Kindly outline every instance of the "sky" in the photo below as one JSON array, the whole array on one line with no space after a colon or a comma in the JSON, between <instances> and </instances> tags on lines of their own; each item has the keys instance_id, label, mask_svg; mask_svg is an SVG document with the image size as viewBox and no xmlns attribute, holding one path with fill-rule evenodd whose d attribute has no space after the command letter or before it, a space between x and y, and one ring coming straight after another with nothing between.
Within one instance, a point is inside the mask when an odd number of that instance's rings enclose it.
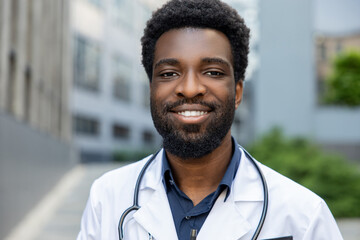
<instances>
[{"instance_id":1,"label":"sky","mask_svg":"<svg viewBox=\"0 0 360 240\"><path fill-rule=\"evenodd\" d=\"M314 17L315 29L320 32L332 34L345 33L360 32L360 0L314 0Z\"/></svg>"}]
</instances>

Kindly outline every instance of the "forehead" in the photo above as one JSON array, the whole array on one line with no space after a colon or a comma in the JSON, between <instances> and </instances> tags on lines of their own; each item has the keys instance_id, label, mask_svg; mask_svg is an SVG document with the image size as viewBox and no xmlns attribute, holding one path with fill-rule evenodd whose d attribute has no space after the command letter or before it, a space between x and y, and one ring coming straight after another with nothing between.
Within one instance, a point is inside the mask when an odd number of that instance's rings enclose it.
<instances>
[{"instance_id":1,"label":"forehead","mask_svg":"<svg viewBox=\"0 0 360 240\"><path fill-rule=\"evenodd\" d=\"M230 42L226 36L226 35L219 31L212 29L204 28L183 28L179 29L174 29L162 34L156 43L154 57L154 63L155 63L163 58L190 59L198 58L215 57L223 58L232 64L233 62Z\"/></svg>"}]
</instances>

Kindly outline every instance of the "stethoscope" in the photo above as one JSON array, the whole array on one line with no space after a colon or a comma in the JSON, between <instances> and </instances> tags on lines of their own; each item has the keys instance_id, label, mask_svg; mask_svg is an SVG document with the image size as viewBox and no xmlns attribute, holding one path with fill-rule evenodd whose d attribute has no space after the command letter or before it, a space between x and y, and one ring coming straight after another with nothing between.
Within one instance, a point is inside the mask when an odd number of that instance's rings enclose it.
<instances>
[{"instance_id":1,"label":"stethoscope","mask_svg":"<svg viewBox=\"0 0 360 240\"><path fill-rule=\"evenodd\" d=\"M124 230L123 226L125 218L130 212L139 210L140 208L138 203L140 183L148 167L154 160L161 149L154 154L153 154L151 158L147 161L141 170L137 179L135 186L133 201L133 205L124 211L121 216L119 221L118 228L119 240L123 240L124 236ZM266 181L264 176L261 170L255 160L244 148L239 145L239 146L244 152L247 157L252 163L258 172L262 182L264 196L264 200L262 212L258 225L251 239L252 240L256 240L258 237L263 226L266 216L268 205L268 189ZM149 239L153 239L150 233L149 234ZM197 239L196 238L191 239Z\"/></svg>"}]
</instances>

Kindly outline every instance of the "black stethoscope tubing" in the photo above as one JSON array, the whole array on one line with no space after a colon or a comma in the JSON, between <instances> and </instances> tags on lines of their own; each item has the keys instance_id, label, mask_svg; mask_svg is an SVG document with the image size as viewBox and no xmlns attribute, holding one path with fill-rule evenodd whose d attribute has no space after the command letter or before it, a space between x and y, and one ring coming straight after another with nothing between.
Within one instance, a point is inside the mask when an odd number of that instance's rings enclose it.
<instances>
[{"instance_id":1,"label":"black stethoscope tubing","mask_svg":"<svg viewBox=\"0 0 360 240\"><path fill-rule=\"evenodd\" d=\"M152 156L145 164L141 170L137 179L135 187L133 201L133 205L125 210L122 214L119 220L118 227L119 240L123 240L124 234L124 230L123 226L125 218L129 213L133 211L137 211L140 207L138 203L139 191L141 181L146 171L149 166L157 156L161 149L154 154ZM267 211L268 207L268 189L267 185L266 180L261 170L258 165L253 158L244 148L239 145L239 146L244 152L252 163L258 172L260 176L263 186L264 200L262 212L258 225L251 239L252 240L256 240L258 237L265 221Z\"/></svg>"}]
</instances>

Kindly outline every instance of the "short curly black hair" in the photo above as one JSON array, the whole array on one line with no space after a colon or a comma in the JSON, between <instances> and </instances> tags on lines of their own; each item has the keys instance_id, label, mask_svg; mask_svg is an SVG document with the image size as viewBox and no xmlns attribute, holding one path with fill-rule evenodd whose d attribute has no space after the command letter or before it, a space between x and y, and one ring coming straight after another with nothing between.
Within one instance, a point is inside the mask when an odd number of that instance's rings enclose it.
<instances>
[{"instance_id":1,"label":"short curly black hair","mask_svg":"<svg viewBox=\"0 0 360 240\"><path fill-rule=\"evenodd\" d=\"M231 45L233 58L235 83L240 80L244 80L245 70L248 63L249 41L249 30L242 19L235 10L225 3L218 0L170 0L159 9L153 13L144 30L144 34L141 39L142 49L142 63L151 82L152 77L153 63L156 42L162 34L172 29L176 29L189 27L198 28L209 28L217 30L225 34L229 40Z\"/></svg>"}]
</instances>

